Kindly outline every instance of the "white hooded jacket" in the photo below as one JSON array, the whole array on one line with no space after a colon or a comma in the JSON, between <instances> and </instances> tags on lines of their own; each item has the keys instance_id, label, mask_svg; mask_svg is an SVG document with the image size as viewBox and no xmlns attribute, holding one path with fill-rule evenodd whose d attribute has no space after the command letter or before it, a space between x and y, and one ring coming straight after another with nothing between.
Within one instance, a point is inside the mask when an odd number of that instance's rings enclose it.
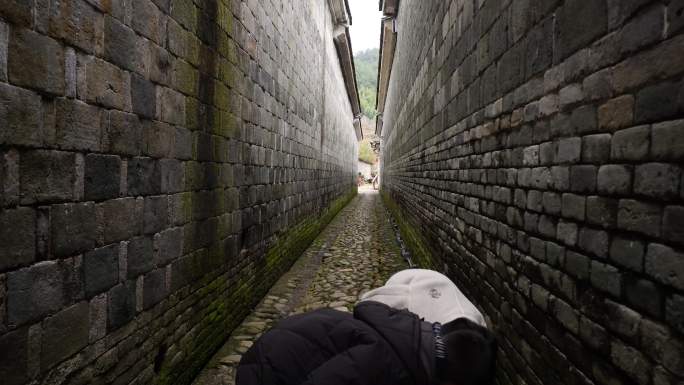
<instances>
[{"instance_id":1,"label":"white hooded jacket","mask_svg":"<svg viewBox=\"0 0 684 385\"><path fill-rule=\"evenodd\" d=\"M374 301L383 303L396 309L406 309L429 322L447 323L458 318L466 318L482 326L487 327L484 317L449 278L436 271L420 269L407 269L394 274L383 286L367 292L361 297L361 301Z\"/></svg>"}]
</instances>

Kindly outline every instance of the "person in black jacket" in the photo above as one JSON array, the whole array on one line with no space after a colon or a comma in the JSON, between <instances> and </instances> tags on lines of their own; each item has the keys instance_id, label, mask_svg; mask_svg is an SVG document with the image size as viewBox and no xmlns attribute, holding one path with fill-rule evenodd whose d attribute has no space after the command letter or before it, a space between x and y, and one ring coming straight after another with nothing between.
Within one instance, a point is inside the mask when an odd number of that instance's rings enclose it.
<instances>
[{"instance_id":1,"label":"person in black jacket","mask_svg":"<svg viewBox=\"0 0 684 385\"><path fill-rule=\"evenodd\" d=\"M472 385L489 385L494 383L496 344L493 334L483 327L465 318L459 318L444 325L426 322L407 310L398 310L379 302L363 301L356 306L352 314L326 308L286 318L258 339L243 357L237 369L236 385Z\"/></svg>"}]
</instances>

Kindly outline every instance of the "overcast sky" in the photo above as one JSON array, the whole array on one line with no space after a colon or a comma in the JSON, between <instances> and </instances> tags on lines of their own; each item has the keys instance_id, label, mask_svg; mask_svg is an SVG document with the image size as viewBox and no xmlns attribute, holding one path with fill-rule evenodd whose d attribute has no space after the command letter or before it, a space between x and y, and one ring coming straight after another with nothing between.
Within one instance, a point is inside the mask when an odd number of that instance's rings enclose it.
<instances>
[{"instance_id":1,"label":"overcast sky","mask_svg":"<svg viewBox=\"0 0 684 385\"><path fill-rule=\"evenodd\" d=\"M350 32L352 40L352 46L355 53L372 48L379 48L380 30L380 22L382 13L378 11L378 0L349 0L349 3L352 15L352 25L350 28Z\"/></svg>"}]
</instances>

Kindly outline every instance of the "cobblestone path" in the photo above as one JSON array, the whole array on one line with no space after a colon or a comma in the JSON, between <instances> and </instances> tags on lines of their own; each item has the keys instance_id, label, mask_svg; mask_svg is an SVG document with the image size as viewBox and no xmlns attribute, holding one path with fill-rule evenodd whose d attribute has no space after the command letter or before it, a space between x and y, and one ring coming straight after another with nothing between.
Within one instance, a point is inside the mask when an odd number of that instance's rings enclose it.
<instances>
[{"instance_id":1,"label":"cobblestone path","mask_svg":"<svg viewBox=\"0 0 684 385\"><path fill-rule=\"evenodd\" d=\"M233 333L231 337L208 364L193 384L198 385L234 384L234 371L242 355L263 332L285 316L323 307L329 307L349 312L361 294L374 287L382 285L393 273L407 267L401 256L387 212L378 193L366 188L361 188L357 197L334 219L286 274L279 280L255 309Z\"/></svg>"}]
</instances>

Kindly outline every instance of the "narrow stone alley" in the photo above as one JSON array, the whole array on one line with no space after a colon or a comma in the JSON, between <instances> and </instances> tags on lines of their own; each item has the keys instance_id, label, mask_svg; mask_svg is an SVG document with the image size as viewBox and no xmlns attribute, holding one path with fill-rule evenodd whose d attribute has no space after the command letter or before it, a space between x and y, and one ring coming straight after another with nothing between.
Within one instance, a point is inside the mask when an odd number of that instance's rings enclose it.
<instances>
[{"instance_id":1,"label":"narrow stone alley","mask_svg":"<svg viewBox=\"0 0 684 385\"><path fill-rule=\"evenodd\" d=\"M280 279L253 311L233 333L229 339L208 364L194 383L198 385L234 384L234 374L241 357L258 337L281 319L289 315L324 307L345 311L349 311L364 292L381 285L395 272L406 268L407 264L402 258L389 217L378 192L368 188L361 188L357 197L331 222L287 273Z\"/></svg>"},{"instance_id":2,"label":"narrow stone alley","mask_svg":"<svg viewBox=\"0 0 684 385\"><path fill-rule=\"evenodd\" d=\"M503 385L684 385L684 0L0 0L0 384L13 385L148 384L152 385L231 384L239 358L263 332L288 315L323 307L350 310L362 293L409 264L445 273L480 311L497 339L496 383ZM380 46L364 53L354 36ZM378 34L359 33L366 18ZM372 4L372 9L355 13L354 3ZM375 183L379 191L356 187L362 181Z\"/></svg>"}]
</instances>

